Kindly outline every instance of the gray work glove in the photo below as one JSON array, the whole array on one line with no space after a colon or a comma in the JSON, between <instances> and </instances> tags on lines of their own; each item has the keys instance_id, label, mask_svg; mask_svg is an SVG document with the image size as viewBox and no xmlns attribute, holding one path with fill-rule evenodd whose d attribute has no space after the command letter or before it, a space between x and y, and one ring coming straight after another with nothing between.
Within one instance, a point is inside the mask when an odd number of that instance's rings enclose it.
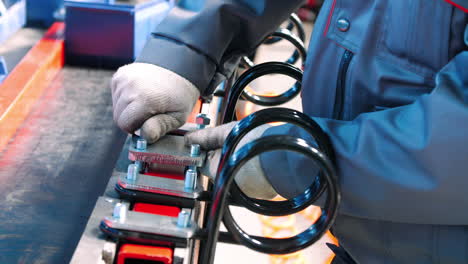
<instances>
[{"instance_id":1,"label":"gray work glove","mask_svg":"<svg viewBox=\"0 0 468 264\"><path fill-rule=\"evenodd\" d=\"M185 135L185 141L187 145L194 144L198 144L204 149L209 151L205 167L202 168L202 173L214 180L219 163L221 154L221 149L226 138L237 122L232 122L217 127L204 129L192 132ZM245 194L253 198L262 199L272 199L278 195L266 178L260 164L259 157L255 157L242 166L235 178L236 183ZM242 139L237 148L238 149L244 145L260 137L269 126L270 125L265 125L251 131Z\"/></svg>"},{"instance_id":2,"label":"gray work glove","mask_svg":"<svg viewBox=\"0 0 468 264\"><path fill-rule=\"evenodd\" d=\"M168 132L178 128L184 124L188 116L191 112L200 94L199 90L190 82L181 76L173 72L155 65L144 63L134 63L121 67L114 75L111 82L114 120L121 129L129 133L133 133L137 130L141 128L141 136L145 138L149 143L153 143Z\"/></svg>"}]
</instances>

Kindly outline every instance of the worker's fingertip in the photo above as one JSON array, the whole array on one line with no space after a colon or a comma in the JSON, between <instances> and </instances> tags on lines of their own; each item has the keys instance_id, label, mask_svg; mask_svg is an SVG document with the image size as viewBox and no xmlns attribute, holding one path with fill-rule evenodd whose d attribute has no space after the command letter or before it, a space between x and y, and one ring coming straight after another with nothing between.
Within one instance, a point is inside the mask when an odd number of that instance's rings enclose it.
<instances>
[{"instance_id":1,"label":"worker's fingertip","mask_svg":"<svg viewBox=\"0 0 468 264\"><path fill-rule=\"evenodd\" d=\"M147 133L143 132L143 129L141 132L141 137L145 139L148 143L148 144L152 144L156 142L159 138L159 136L151 133Z\"/></svg>"},{"instance_id":2,"label":"worker's fingertip","mask_svg":"<svg viewBox=\"0 0 468 264\"><path fill-rule=\"evenodd\" d=\"M159 125L158 124L158 118L156 117L151 117L143 123L140 129L140 134L143 138L147 140L147 142L151 144L156 142L161 136L161 129Z\"/></svg>"},{"instance_id":3,"label":"worker's fingertip","mask_svg":"<svg viewBox=\"0 0 468 264\"><path fill-rule=\"evenodd\" d=\"M161 134L159 130L159 129L152 127L149 123L145 122L141 128L140 133L141 137L142 137L150 144L154 143L160 138Z\"/></svg>"},{"instance_id":4,"label":"worker's fingertip","mask_svg":"<svg viewBox=\"0 0 468 264\"><path fill-rule=\"evenodd\" d=\"M196 138L196 135L198 131L190 131L192 132L187 132L184 136L184 141L187 146L188 146L194 143L194 139Z\"/></svg>"}]
</instances>

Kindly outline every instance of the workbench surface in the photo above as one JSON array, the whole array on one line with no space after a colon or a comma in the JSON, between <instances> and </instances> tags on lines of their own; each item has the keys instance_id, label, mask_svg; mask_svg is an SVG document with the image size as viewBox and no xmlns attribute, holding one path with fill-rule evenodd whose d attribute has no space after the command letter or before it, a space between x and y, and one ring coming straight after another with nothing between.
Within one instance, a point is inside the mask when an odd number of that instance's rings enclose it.
<instances>
[{"instance_id":1,"label":"workbench surface","mask_svg":"<svg viewBox=\"0 0 468 264\"><path fill-rule=\"evenodd\" d=\"M106 70L65 67L40 98L25 121L0 156L0 263L68 263L74 251L98 196L103 193L108 182L126 136L113 124L111 96L109 84L113 71Z\"/></svg>"}]
</instances>

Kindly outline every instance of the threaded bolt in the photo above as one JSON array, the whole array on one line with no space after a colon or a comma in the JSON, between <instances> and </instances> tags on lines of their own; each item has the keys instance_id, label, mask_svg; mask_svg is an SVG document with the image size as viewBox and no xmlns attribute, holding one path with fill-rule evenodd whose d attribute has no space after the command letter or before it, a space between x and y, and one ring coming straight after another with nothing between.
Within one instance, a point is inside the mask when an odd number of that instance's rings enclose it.
<instances>
[{"instance_id":1,"label":"threaded bolt","mask_svg":"<svg viewBox=\"0 0 468 264\"><path fill-rule=\"evenodd\" d=\"M201 153L200 149L200 145L198 144L192 144L191 147L190 152L190 156L193 157L199 157Z\"/></svg>"},{"instance_id":2,"label":"threaded bolt","mask_svg":"<svg viewBox=\"0 0 468 264\"><path fill-rule=\"evenodd\" d=\"M187 191L191 191L196 188L197 171L194 169L190 168L186 171L185 176L185 182L184 189Z\"/></svg>"},{"instance_id":3,"label":"threaded bolt","mask_svg":"<svg viewBox=\"0 0 468 264\"><path fill-rule=\"evenodd\" d=\"M139 172L139 168L138 164L130 164L128 167L127 172L126 179L130 181L136 181Z\"/></svg>"},{"instance_id":4,"label":"threaded bolt","mask_svg":"<svg viewBox=\"0 0 468 264\"><path fill-rule=\"evenodd\" d=\"M182 209L178 215L177 224L178 227L180 228L184 228L189 227L190 221L190 212L183 209Z\"/></svg>"},{"instance_id":5,"label":"threaded bolt","mask_svg":"<svg viewBox=\"0 0 468 264\"><path fill-rule=\"evenodd\" d=\"M140 151L142 151L146 150L147 146L147 141L145 139L141 138L139 138L136 142L136 149Z\"/></svg>"},{"instance_id":6,"label":"threaded bolt","mask_svg":"<svg viewBox=\"0 0 468 264\"><path fill-rule=\"evenodd\" d=\"M112 215L115 220L119 220L121 222L125 222L127 214L127 211L128 209L126 204L122 203L118 202L120 203L115 204L113 211L113 215Z\"/></svg>"}]
</instances>

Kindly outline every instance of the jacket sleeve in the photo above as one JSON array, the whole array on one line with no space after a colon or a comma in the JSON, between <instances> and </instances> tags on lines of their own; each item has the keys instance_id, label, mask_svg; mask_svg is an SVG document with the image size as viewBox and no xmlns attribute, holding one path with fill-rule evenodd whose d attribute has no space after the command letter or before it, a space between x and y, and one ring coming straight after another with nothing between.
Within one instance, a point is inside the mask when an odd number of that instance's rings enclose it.
<instances>
[{"instance_id":1,"label":"jacket sleeve","mask_svg":"<svg viewBox=\"0 0 468 264\"><path fill-rule=\"evenodd\" d=\"M274 31L304 0L206 0L196 2L190 10L180 7L175 7L156 29L146 44L137 61L154 64L170 70L184 77L193 83L205 95L210 94L219 82L229 74L240 59L240 55L249 53L270 33Z\"/></svg>"},{"instance_id":2,"label":"jacket sleeve","mask_svg":"<svg viewBox=\"0 0 468 264\"><path fill-rule=\"evenodd\" d=\"M461 52L436 75L436 87L430 94L422 96L413 103L408 105L381 111L363 114L352 121L340 121L322 118L313 118L329 135L335 150L339 181L342 193L341 214L377 220L422 224L465 225L468 221L468 197L467 193L468 181L468 52ZM316 174L310 172L315 169L311 161L288 152L273 153L261 155L261 163L266 175L273 186L280 194L290 197L305 189ZM301 130L287 124L267 130L266 134L286 133L310 139Z\"/></svg>"}]
</instances>

